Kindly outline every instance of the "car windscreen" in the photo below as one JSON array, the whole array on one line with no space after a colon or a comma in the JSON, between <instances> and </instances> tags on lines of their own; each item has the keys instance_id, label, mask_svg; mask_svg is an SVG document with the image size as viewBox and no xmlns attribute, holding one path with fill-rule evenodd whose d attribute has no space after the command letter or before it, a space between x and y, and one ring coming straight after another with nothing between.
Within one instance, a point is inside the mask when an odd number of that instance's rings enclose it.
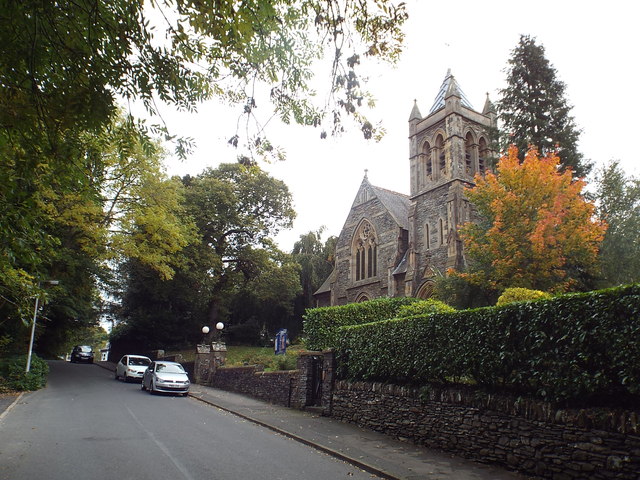
<instances>
[{"instance_id":1,"label":"car windscreen","mask_svg":"<svg viewBox=\"0 0 640 480\"><path fill-rule=\"evenodd\" d=\"M147 366L151 363L149 359L143 358L130 358L129 361L129 365L132 366Z\"/></svg>"},{"instance_id":2,"label":"car windscreen","mask_svg":"<svg viewBox=\"0 0 640 480\"><path fill-rule=\"evenodd\" d=\"M184 369L181 365L177 364L166 364L158 363L156 366L156 372L171 373L185 373Z\"/></svg>"},{"instance_id":3,"label":"car windscreen","mask_svg":"<svg viewBox=\"0 0 640 480\"><path fill-rule=\"evenodd\" d=\"M88 353L92 352L92 347L88 346L81 346L77 347L77 349L78 351Z\"/></svg>"}]
</instances>

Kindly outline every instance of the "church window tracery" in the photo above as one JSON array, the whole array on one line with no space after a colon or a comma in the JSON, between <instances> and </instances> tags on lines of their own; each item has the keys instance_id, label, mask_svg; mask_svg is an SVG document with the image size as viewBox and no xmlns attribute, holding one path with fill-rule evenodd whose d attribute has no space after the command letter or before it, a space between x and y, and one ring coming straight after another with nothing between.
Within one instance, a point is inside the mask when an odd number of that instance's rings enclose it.
<instances>
[{"instance_id":1,"label":"church window tracery","mask_svg":"<svg viewBox=\"0 0 640 480\"><path fill-rule=\"evenodd\" d=\"M354 254L355 280L358 281L377 276L377 240L373 226L369 222L364 220L358 229L354 237Z\"/></svg>"}]
</instances>

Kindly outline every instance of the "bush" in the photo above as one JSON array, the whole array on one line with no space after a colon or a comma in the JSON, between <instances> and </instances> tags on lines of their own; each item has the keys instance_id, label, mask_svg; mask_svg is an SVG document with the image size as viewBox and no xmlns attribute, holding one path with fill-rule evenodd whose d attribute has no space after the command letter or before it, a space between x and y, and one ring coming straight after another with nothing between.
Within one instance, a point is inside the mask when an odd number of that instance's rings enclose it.
<instances>
[{"instance_id":1,"label":"bush","mask_svg":"<svg viewBox=\"0 0 640 480\"><path fill-rule=\"evenodd\" d=\"M504 291L498 299L496 305L499 306L505 305L511 303L523 301L531 301L551 298L551 295L542 291L529 289L525 288L516 287L504 289Z\"/></svg>"},{"instance_id":2,"label":"bush","mask_svg":"<svg viewBox=\"0 0 640 480\"><path fill-rule=\"evenodd\" d=\"M433 313L448 313L457 311L454 308L441 301L433 299L428 299L424 300L419 300L410 304L401 306L398 311L396 317L408 317L418 315L425 315Z\"/></svg>"},{"instance_id":3,"label":"bush","mask_svg":"<svg viewBox=\"0 0 640 480\"><path fill-rule=\"evenodd\" d=\"M38 390L46 385L47 377L49 370L48 364L33 353L31 360L30 371L25 374L27 356L23 355L9 358L0 362L0 374L4 379L4 383L10 390L25 391Z\"/></svg>"},{"instance_id":4,"label":"bush","mask_svg":"<svg viewBox=\"0 0 640 480\"><path fill-rule=\"evenodd\" d=\"M396 317L398 312L401 307L417 301L415 298L403 297L394 298L383 297L368 301L340 306L314 308L307 310L303 317L305 344L309 350L322 350L334 347L337 343L337 329L342 326L368 323Z\"/></svg>"},{"instance_id":5,"label":"bush","mask_svg":"<svg viewBox=\"0 0 640 480\"><path fill-rule=\"evenodd\" d=\"M549 401L575 403L596 398L640 396L640 284L581 294L567 295L539 301L514 303L499 307L488 307L451 313L440 313L339 328L337 354L340 375L353 379L411 383L417 385L433 382L444 383L466 379L488 388L502 388L520 394L530 394Z\"/></svg>"}]
</instances>

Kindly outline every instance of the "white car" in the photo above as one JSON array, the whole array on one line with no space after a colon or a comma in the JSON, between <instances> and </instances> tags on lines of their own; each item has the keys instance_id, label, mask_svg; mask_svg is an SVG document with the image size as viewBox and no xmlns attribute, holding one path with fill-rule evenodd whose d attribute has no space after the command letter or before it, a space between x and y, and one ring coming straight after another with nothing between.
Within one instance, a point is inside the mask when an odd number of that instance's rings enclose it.
<instances>
[{"instance_id":1,"label":"white car","mask_svg":"<svg viewBox=\"0 0 640 480\"><path fill-rule=\"evenodd\" d=\"M148 391L152 394L157 392L176 393L186 396L189 392L190 382L187 373L181 364L169 361L159 360L152 362L144 373L141 388Z\"/></svg>"},{"instance_id":2,"label":"white car","mask_svg":"<svg viewBox=\"0 0 640 480\"><path fill-rule=\"evenodd\" d=\"M137 355L124 355L116 365L115 375L115 379L122 378L124 382L128 382L131 380L142 380L144 372L152 362L151 359L145 356Z\"/></svg>"}]
</instances>

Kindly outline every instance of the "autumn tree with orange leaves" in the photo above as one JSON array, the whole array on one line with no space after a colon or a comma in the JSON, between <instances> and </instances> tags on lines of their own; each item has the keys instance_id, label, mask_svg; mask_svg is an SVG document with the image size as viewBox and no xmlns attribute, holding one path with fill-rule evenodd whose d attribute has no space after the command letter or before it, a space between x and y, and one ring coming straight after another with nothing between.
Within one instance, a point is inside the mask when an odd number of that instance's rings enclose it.
<instances>
[{"instance_id":1,"label":"autumn tree with orange leaves","mask_svg":"<svg viewBox=\"0 0 640 480\"><path fill-rule=\"evenodd\" d=\"M572 171L559 171L560 160L553 152L541 158L536 148L529 149L522 164L518 158L518 149L511 145L507 154L499 160L496 173L488 172L484 178L479 176L475 178L476 186L466 191L467 196L486 220L479 224L466 223L461 230L467 256L470 261L470 271L457 274L473 284L495 290L502 290L509 287L522 287L552 292L564 292L588 289L597 271L599 246L606 230L606 224L594 218L595 206L581 195L586 182L572 179Z\"/></svg>"}]
</instances>

